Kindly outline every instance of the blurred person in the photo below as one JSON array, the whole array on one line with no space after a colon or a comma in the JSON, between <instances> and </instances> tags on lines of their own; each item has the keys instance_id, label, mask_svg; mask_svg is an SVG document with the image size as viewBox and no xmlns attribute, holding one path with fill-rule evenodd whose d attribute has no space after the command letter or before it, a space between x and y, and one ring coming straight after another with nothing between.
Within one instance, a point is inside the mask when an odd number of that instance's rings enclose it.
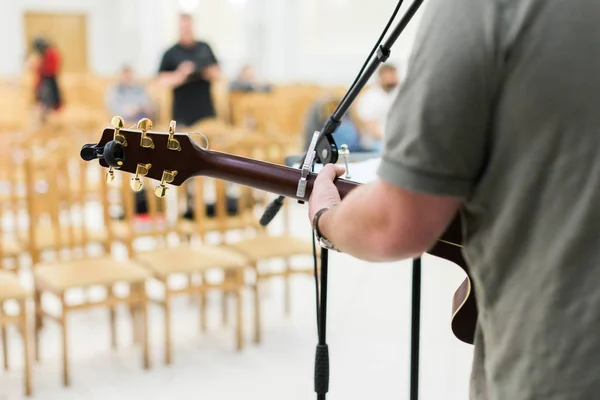
<instances>
[{"instance_id":1,"label":"blurred person","mask_svg":"<svg viewBox=\"0 0 600 400\"><path fill-rule=\"evenodd\" d=\"M220 78L220 68L217 60L210 46L205 42L195 40L193 32L193 21L190 15L185 14L180 16L179 27L179 41L164 53L159 68L158 82L169 87L173 88L172 118L181 126L190 126L204 119L216 117L216 113L211 93L211 83Z\"/></svg>"},{"instance_id":2,"label":"blurred person","mask_svg":"<svg viewBox=\"0 0 600 400\"><path fill-rule=\"evenodd\" d=\"M123 117L125 121L131 122L135 122L144 117L152 119L153 107L151 99L144 85L136 82L132 68L126 65L121 70L119 77L118 83L109 89L106 96L106 105L111 115L118 115Z\"/></svg>"},{"instance_id":3,"label":"blurred person","mask_svg":"<svg viewBox=\"0 0 600 400\"><path fill-rule=\"evenodd\" d=\"M61 64L61 58L58 49L49 42L46 38L38 37L32 43L32 52L27 61L28 67L33 70L35 75L34 94L37 108L42 119L49 113L60 109L62 105L62 96L58 81Z\"/></svg>"},{"instance_id":4,"label":"blurred person","mask_svg":"<svg viewBox=\"0 0 600 400\"><path fill-rule=\"evenodd\" d=\"M364 126L364 133L361 138L363 147L372 151L379 151L382 146L388 113L394 100L398 93L399 79L397 69L394 65L387 63L380 66L378 70L378 82L364 91L357 101L357 114Z\"/></svg>"},{"instance_id":5,"label":"blurred person","mask_svg":"<svg viewBox=\"0 0 600 400\"><path fill-rule=\"evenodd\" d=\"M305 138L303 150L308 149L311 140L315 131L320 131L341 100L341 98L333 97L328 95L321 98L317 99L310 109L305 122ZM334 138L338 148L343 144L348 145L349 152L361 152L368 151L361 144L360 138L361 136L360 124L355 115L354 109L350 109L343 117L340 125L334 134Z\"/></svg>"},{"instance_id":6,"label":"blurred person","mask_svg":"<svg viewBox=\"0 0 600 400\"><path fill-rule=\"evenodd\" d=\"M457 216L462 220L463 240L461 250L467 260L478 312L472 367L470 400L596 400L600 391L600 317L600 246L600 154L600 2L585 0L556 1L538 0L507 1L430 0L422 15L406 80L390 111L377 179L355 189L341 201L333 181L344 170L329 164L317 176L309 203L309 216L317 234L348 255L371 261L394 261L418 257L432 247Z\"/></svg>"},{"instance_id":7,"label":"blurred person","mask_svg":"<svg viewBox=\"0 0 600 400\"><path fill-rule=\"evenodd\" d=\"M271 85L258 81L255 70L252 66L247 64L243 66L237 78L230 83L230 92L271 92Z\"/></svg>"}]
</instances>

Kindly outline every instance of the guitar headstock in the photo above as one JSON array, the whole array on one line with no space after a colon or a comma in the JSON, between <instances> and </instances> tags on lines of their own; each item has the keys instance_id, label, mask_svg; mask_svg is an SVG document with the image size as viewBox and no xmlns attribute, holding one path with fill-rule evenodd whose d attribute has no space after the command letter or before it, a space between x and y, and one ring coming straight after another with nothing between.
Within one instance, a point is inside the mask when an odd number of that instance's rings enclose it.
<instances>
[{"instance_id":1,"label":"guitar headstock","mask_svg":"<svg viewBox=\"0 0 600 400\"><path fill-rule=\"evenodd\" d=\"M91 144L84 145L81 151L81 157L88 162L98 158L101 166L109 168L106 178L108 183L114 180L114 170L128 172L135 175L131 180L131 187L135 192L143 189L143 183L141 178L145 177L161 182L154 189L154 193L159 197L164 197L168 190L167 184L179 186L192 176L197 175L201 167L201 161L203 149L194 142L188 134L176 133L176 126L175 121L171 121L168 132L158 132L152 131L152 121L146 118L141 119L136 126L128 129L124 129L124 120L120 117L113 117L111 127L105 129L99 142L95 145Z\"/></svg>"}]
</instances>

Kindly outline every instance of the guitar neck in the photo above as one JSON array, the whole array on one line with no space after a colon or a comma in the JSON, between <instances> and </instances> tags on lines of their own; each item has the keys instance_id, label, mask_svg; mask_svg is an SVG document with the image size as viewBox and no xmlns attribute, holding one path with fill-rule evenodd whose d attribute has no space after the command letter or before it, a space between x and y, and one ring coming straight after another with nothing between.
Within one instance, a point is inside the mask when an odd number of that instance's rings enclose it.
<instances>
[{"instance_id":1,"label":"guitar neck","mask_svg":"<svg viewBox=\"0 0 600 400\"><path fill-rule=\"evenodd\" d=\"M204 151L202 156L203 168L198 174L239 184L300 200L307 201L311 193L317 174L311 172L307 179L307 189L304 197L297 197L297 191L298 183L301 177L301 173L299 169L262 161L246 158L230 154L213 151ZM350 191L360 185L359 183L342 179L336 179L335 184L342 198L346 196Z\"/></svg>"},{"instance_id":2,"label":"guitar neck","mask_svg":"<svg viewBox=\"0 0 600 400\"><path fill-rule=\"evenodd\" d=\"M197 174L263 190L299 200L308 201L317 174L311 172L307 179L307 189L304 197L298 197L296 193L301 174L299 169L220 152L202 150L202 168ZM462 241L462 224L458 214L441 237L442 243L437 247L452 246L460 246ZM343 199L350 191L360 185L359 183L342 179L336 179L335 184ZM429 253L437 254L437 250Z\"/></svg>"}]
</instances>

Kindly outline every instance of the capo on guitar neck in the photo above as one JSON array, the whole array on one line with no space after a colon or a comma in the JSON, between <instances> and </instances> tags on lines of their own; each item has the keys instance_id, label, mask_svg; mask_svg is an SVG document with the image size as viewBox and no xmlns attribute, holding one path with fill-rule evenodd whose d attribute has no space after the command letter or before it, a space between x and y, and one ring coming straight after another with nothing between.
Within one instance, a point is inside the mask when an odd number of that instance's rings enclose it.
<instances>
[{"instance_id":1,"label":"capo on guitar neck","mask_svg":"<svg viewBox=\"0 0 600 400\"><path fill-rule=\"evenodd\" d=\"M113 140L106 143L105 146L99 146L96 144L85 144L80 151L80 155L83 160L88 161L96 159L103 159L111 167L116 168L120 168L123 164L125 160L125 153L123 143Z\"/></svg>"}]
</instances>

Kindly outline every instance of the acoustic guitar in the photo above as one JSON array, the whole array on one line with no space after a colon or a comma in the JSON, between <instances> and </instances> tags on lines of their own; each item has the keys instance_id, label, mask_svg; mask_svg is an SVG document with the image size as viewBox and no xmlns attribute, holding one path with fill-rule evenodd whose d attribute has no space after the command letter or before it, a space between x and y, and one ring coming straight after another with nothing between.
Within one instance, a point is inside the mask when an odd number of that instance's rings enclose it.
<instances>
[{"instance_id":1,"label":"acoustic guitar","mask_svg":"<svg viewBox=\"0 0 600 400\"><path fill-rule=\"evenodd\" d=\"M308 201L316 175L312 173L307 177L307 189L304 197L298 197L296 192L301 173L299 169L202 148L187 134L175 132L175 122L171 122L169 132L152 132L152 122L143 118L137 125L137 129L123 129L123 120L117 116L113 120L113 127L105 129L98 144L85 144L81 150L81 157L87 161L98 159L101 166L109 168L106 179L110 182L114 177L114 171L118 170L134 174L131 181L132 190L139 191L143 186L141 178L146 177L160 182L153 191L159 197L165 197L168 191L168 185L178 186L194 176L204 176L238 184L300 200ZM456 337L465 343L472 344L477 320L477 309L468 268L461 251L462 234L460 219L457 217L433 247L426 253L443 258L456 264L463 269L467 277L455 292L452 303L451 329ZM359 185L359 183L337 178L335 184L342 198Z\"/></svg>"}]
</instances>

